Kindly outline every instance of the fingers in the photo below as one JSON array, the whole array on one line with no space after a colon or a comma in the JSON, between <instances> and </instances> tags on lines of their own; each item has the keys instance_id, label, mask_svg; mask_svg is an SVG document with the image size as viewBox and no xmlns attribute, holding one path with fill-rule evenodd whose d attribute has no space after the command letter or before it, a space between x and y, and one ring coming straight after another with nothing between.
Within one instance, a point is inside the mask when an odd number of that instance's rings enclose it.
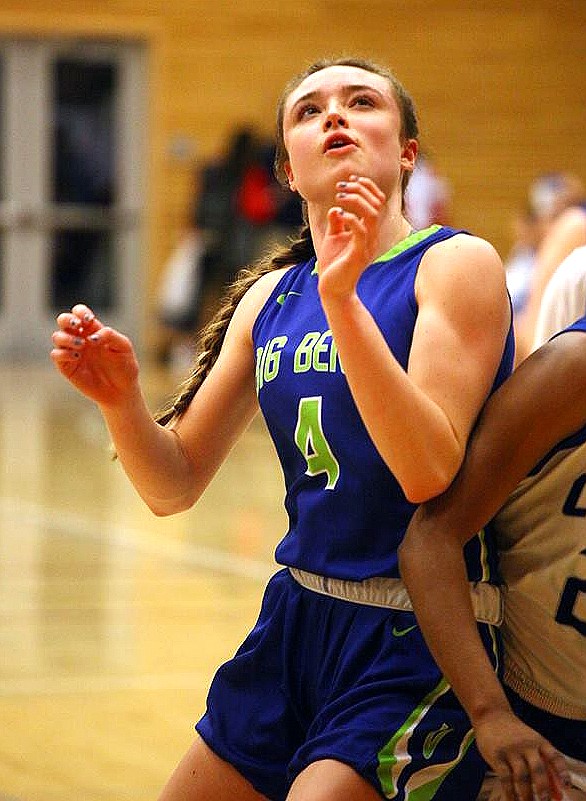
<instances>
[{"instance_id":1,"label":"fingers","mask_svg":"<svg viewBox=\"0 0 586 801\"><path fill-rule=\"evenodd\" d=\"M501 795L503 801L518 801L515 789L513 785L512 776L508 773L504 774L498 773L497 775L500 783Z\"/></svg>"},{"instance_id":2,"label":"fingers","mask_svg":"<svg viewBox=\"0 0 586 801\"><path fill-rule=\"evenodd\" d=\"M98 345L115 352L125 352L130 350L132 346L129 339L119 332L109 327L104 326L89 307L84 304L77 304L68 312L59 314L56 319L58 328L51 337L56 349L67 353L59 354L58 358L65 357L78 358L82 351L90 343L94 346Z\"/></svg>"},{"instance_id":3,"label":"fingers","mask_svg":"<svg viewBox=\"0 0 586 801\"><path fill-rule=\"evenodd\" d=\"M564 787L571 787L571 777L567 762L562 754L552 749L554 753L548 756L544 756L549 784L552 791L551 794L552 801L562 801L568 797L564 791Z\"/></svg>"},{"instance_id":4,"label":"fingers","mask_svg":"<svg viewBox=\"0 0 586 801\"><path fill-rule=\"evenodd\" d=\"M57 323L60 329L79 336L87 336L102 328L102 325L90 308L83 304L77 304L72 308L71 312L59 314L57 318Z\"/></svg>"},{"instance_id":5,"label":"fingers","mask_svg":"<svg viewBox=\"0 0 586 801\"><path fill-rule=\"evenodd\" d=\"M70 334L62 330L57 330L52 335L52 340L55 350L62 352L59 356L75 359L79 359L82 351L86 345L86 339L75 334Z\"/></svg>"},{"instance_id":6,"label":"fingers","mask_svg":"<svg viewBox=\"0 0 586 801\"><path fill-rule=\"evenodd\" d=\"M334 206L328 212L328 219L329 233L333 235L352 232L361 235L365 236L367 232L366 226L363 220L355 215L346 211L342 207Z\"/></svg>"},{"instance_id":7,"label":"fingers","mask_svg":"<svg viewBox=\"0 0 586 801\"><path fill-rule=\"evenodd\" d=\"M130 353L132 350L132 345L130 339L113 328L105 326L102 326L87 337L88 347L98 347L116 353Z\"/></svg>"},{"instance_id":8,"label":"fingers","mask_svg":"<svg viewBox=\"0 0 586 801\"><path fill-rule=\"evenodd\" d=\"M102 355L132 355L132 344L128 338L112 328L104 326L98 319L90 308L84 304L76 304L70 312L59 314L57 318L57 329L52 335L53 349L50 354L53 362L60 371L71 379L81 361L85 364L95 363L101 359Z\"/></svg>"},{"instance_id":9,"label":"fingers","mask_svg":"<svg viewBox=\"0 0 586 801\"><path fill-rule=\"evenodd\" d=\"M505 801L560 801L563 797L563 787L570 785L570 775L565 758L553 747L548 744L548 754L531 751L514 755L510 755L507 762L502 762L501 767L497 774L500 780Z\"/></svg>"},{"instance_id":10,"label":"fingers","mask_svg":"<svg viewBox=\"0 0 586 801\"><path fill-rule=\"evenodd\" d=\"M345 212L350 212L367 222L376 220L386 200L385 195L370 178L356 176L350 176L348 181L339 182L336 187L336 200Z\"/></svg>"},{"instance_id":11,"label":"fingers","mask_svg":"<svg viewBox=\"0 0 586 801\"><path fill-rule=\"evenodd\" d=\"M501 783L506 801L533 801L534 797L533 792L532 776L523 754L509 754L506 763L504 759L497 773ZM546 779L546 789L547 787L547 777Z\"/></svg>"},{"instance_id":12,"label":"fingers","mask_svg":"<svg viewBox=\"0 0 586 801\"><path fill-rule=\"evenodd\" d=\"M571 782L571 776L567 761L563 754L553 747L548 741L542 746L541 751L549 777L550 781L555 783L557 778L563 785L570 786Z\"/></svg>"},{"instance_id":13,"label":"fingers","mask_svg":"<svg viewBox=\"0 0 586 801\"><path fill-rule=\"evenodd\" d=\"M504 711L495 710L492 714L487 714L475 727L479 749L500 780L503 801L564 801L563 786L569 784L570 778L569 768L563 755L550 743L538 733L520 721L510 710Z\"/></svg>"}]
</instances>

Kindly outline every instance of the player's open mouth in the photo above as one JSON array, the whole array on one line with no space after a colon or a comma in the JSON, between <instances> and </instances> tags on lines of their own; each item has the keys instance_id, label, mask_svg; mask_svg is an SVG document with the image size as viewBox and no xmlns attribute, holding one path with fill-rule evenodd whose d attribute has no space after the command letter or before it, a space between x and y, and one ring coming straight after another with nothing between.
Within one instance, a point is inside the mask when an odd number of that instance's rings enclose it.
<instances>
[{"instance_id":1,"label":"player's open mouth","mask_svg":"<svg viewBox=\"0 0 586 801\"><path fill-rule=\"evenodd\" d=\"M327 139L324 146L324 152L341 151L345 151L352 147L357 147L353 139L347 135L338 133L330 136Z\"/></svg>"}]
</instances>

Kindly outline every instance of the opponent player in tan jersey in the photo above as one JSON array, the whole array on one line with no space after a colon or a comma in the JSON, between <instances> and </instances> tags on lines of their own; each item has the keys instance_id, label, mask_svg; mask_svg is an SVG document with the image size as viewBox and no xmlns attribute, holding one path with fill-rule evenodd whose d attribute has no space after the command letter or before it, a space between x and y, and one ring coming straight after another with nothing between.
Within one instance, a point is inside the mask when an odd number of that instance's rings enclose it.
<instances>
[{"instance_id":1,"label":"opponent player in tan jersey","mask_svg":"<svg viewBox=\"0 0 586 801\"><path fill-rule=\"evenodd\" d=\"M472 720L479 749L497 776L487 797L509 801L557 798L586 799L586 337L586 316L531 355L488 401L469 444L466 460L450 490L418 508L400 550L400 567L422 630L435 657ZM505 650L504 690L489 664L477 634L464 567L463 546L491 517L501 551L501 568L504 581L505 615L503 631Z\"/></svg>"}]
</instances>

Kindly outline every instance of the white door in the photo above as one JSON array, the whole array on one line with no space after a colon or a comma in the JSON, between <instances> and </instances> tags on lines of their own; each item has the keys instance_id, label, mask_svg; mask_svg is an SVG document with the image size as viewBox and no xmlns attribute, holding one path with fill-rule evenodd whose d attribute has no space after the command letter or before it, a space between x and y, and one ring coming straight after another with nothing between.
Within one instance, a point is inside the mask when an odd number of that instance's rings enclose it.
<instances>
[{"instance_id":1,"label":"white door","mask_svg":"<svg viewBox=\"0 0 586 801\"><path fill-rule=\"evenodd\" d=\"M145 55L139 44L103 44L84 41L30 40L0 40L0 358L6 360L47 359L55 315L79 301L86 302L111 323L138 339L144 262L142 258L146 98Z\"/></svg>"}]
</instances>

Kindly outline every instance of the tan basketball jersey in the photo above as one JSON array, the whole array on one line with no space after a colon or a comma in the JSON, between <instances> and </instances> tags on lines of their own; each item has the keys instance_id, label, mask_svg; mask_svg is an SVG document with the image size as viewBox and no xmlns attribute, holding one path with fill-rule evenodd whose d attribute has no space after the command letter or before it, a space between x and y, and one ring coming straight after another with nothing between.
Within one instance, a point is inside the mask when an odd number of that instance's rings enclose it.
<instances>
[{"instance_id":1,"label":"tan basketball jersey","mask_svg":"<svg viewBox=\"0 0 586 801\"><path fill-rule=\"evenodd\" d=\"M503 634L506 654L505 681L522 698L547 712L564 717L586 720L586 443L586 430L567 448L557 452L541 465L539 471L523 480L494 520L501 552L501 567L506 586Z\"/></svg>"}]
</instances>

